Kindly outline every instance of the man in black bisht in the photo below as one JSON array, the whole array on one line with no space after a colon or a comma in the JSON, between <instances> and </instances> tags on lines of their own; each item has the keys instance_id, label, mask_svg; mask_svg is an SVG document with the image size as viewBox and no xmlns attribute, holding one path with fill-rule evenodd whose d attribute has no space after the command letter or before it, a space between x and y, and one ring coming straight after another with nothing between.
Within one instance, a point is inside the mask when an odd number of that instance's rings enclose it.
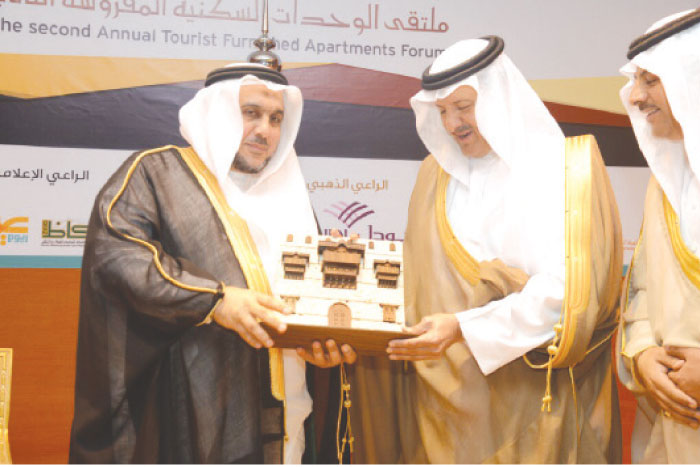
<instances>
[{"instance_id":1,"label":"man in black bisht","mask_svg":"<svg viewBox=\"0 0 700 467\"><path fill-rule=\"evenodd\" d=\"M181 131L191 148L169 146L134 154L126 160L98 194L90 220L83 262L74 414L69 462L108 463L250 463L273 462L299 463L304 449L304 420L312 409L304 378L304 362L292 351L273 349L273 342L258 322L285 331L280 313L288 313L283 302L272 297L270 283L279 264L281 238L288 233L313 234L317 228L293 145L300 124L302 95L281 73L259 65L246 64L212 71L204 88L180 110ZM320 366L332 366L356 358L351 348L330 342L327 353L304 354L306 359Z\"/></svg>"}]
</instances>

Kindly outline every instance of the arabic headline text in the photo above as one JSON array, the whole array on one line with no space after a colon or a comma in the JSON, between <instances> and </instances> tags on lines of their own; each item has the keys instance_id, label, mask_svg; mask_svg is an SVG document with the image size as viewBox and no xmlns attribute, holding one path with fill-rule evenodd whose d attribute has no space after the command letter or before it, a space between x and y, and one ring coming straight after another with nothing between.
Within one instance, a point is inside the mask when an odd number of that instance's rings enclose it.
<instances>
[{"instance_id":1,"label":"arabic headline text","mask_svg":"<svg viewBox=\"0 0 700 467\"><path fill-rule=\"evenodd\" d=\"M261 0L242 0L236 1L224 0L0 0L0 5L36 8L60 8L83 13L96 12L104 17L113 19L125 15L175 17L188 21L203 20L250 22L258 23L261 18ZM395 16L396 12L380 9L380 3L357 3L355 13L345 15L341 12L317 11L318 6L310 4L301 6L299 0L294 0L283 8L277 7L272 13L271 20L273 24L348 29L361 36L365 31L380 30L437 33L444 33L451 29L447 21L441 21L441 16L434 6L425 5L424 10L408 8L408 12L403 11Z\"/></svg>"}]
</instances>

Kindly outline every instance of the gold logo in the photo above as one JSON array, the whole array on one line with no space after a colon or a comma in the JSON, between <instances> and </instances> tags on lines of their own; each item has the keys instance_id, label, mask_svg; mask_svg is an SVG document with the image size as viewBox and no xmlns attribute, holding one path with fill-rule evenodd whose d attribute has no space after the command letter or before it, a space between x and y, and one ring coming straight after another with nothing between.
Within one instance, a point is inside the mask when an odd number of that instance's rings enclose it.
<instances>
[{"instance_id":1,"label":"gold logo","mask_svg":"<svg viewBox=\"0 0 700 467\"><path fill-rule=\"evenodd\" d=\"M22 242L26 242L28 231L28 226L26 225L29 221L29 217L14 217L7 219L4 223L0 218L0 245L6 245L8 242L8 235L10 242L22 239ZM17 225L19 224L26 224L24 225Z\"/></svg>"}]
</instances>

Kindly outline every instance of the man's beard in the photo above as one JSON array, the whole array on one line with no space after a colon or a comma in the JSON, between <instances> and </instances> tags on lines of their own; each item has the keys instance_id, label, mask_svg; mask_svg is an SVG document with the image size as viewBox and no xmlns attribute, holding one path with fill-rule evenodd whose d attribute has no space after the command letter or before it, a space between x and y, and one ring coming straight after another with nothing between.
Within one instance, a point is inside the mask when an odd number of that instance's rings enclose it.
<instances>
[{"instance_id":1,"label":"man's beard","mask_svg":"<svg viewBox=\"0 0 700 467\"><path fill-rule=\"evenodd\" d=\"M233 169L243 173L250 174L257 174L261 172L268 164L272 156L269 157L262 162L259 166L255 167L251 165L242 157L241 158L237 152L232 165Z\"/></svg>"}]
</instances>

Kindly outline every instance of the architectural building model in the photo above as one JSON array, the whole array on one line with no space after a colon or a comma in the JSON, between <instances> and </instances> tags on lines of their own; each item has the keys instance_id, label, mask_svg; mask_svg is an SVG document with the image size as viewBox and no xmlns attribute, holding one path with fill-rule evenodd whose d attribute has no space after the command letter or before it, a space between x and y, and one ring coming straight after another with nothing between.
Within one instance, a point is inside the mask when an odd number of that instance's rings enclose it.
<instances>
[{"instance_id":1,"label":"architectural building model","mask_svg":"<svg viewBox=\"0 0 700 467\"><path fill-rule=\"evenodd\" d=\"M294 313L285 317L286 323L295 324L400 332L404 321L402 250L402 242L397 242L312 236L297 238L288 234L287 241L282 244L282 269L276 283L276 291L285 302L292 306Z\"/></svg>"}]
</instances>

